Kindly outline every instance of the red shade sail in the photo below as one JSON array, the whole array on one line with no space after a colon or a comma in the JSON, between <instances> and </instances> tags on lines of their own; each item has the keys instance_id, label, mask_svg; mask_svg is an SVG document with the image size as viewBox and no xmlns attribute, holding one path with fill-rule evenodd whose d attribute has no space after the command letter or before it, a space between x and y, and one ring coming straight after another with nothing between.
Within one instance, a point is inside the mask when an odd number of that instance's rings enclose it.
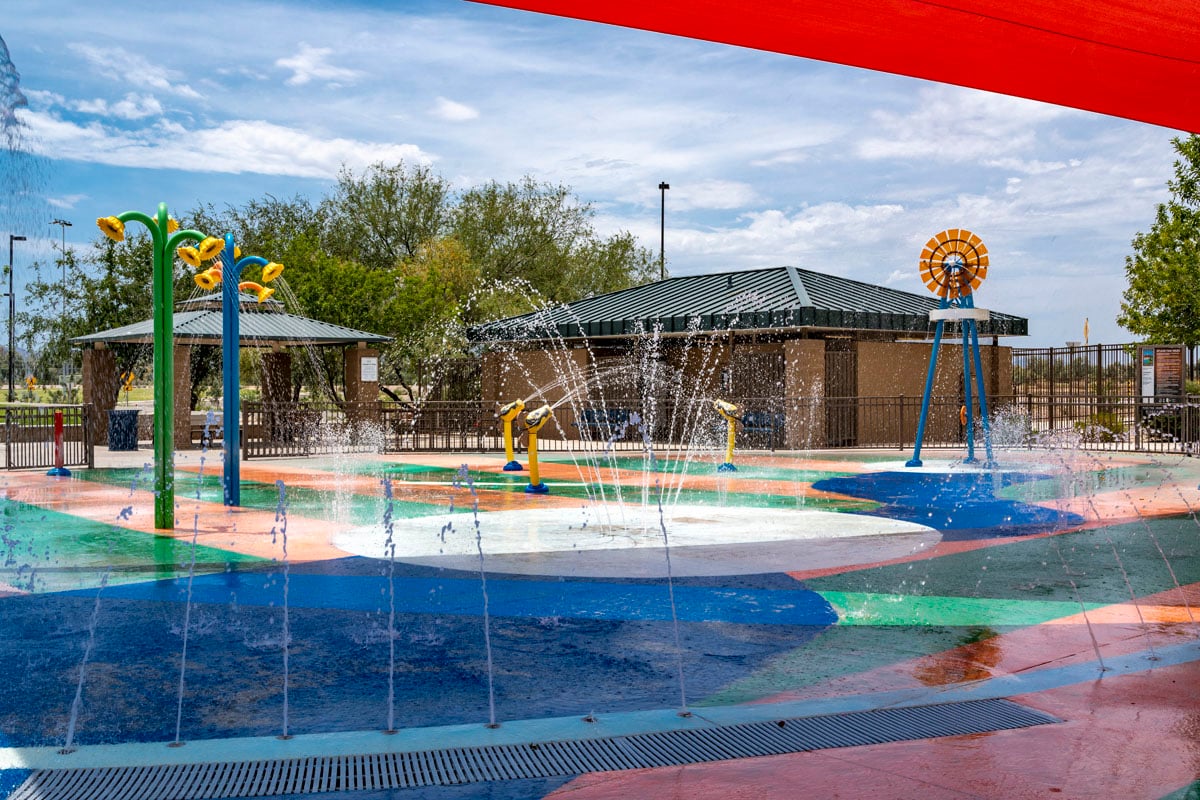
<instances>
[{"instance_id":1,"label":"red shade sail","mask_svg":"<svg viewBox=\"0 0 1200 800\"><path fill-rule=\"evenodd\" d=\"M485 3L736 45L991 91L1132 119L1190 132L1200 132L1200 0L948 0L942 3L917 0L578 0L476 0Z\"/></svg>"}]
</instances>

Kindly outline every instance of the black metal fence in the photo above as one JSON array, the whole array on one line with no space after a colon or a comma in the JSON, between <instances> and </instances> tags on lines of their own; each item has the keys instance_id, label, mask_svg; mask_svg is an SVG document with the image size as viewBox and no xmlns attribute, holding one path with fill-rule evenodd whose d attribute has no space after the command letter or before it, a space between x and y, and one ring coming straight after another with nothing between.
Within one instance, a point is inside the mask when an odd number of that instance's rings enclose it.
<instances>
[{"instance_id":1,"label":"black metal fence","mask_svg":"<svg viewBox=\"0 0 1200 800\"><path fill-rule=\"evenodd\" d=\"M53 406L12 406L4 409L5 432L5 465L7 469L48 469L57 465L55 438L56 413L61 413L63 426L62 465L66 467L92 467L94 463L94 450L89 422L93 410L90 405L57 405Z\"/></svg>"},{"instance_id":2,"label":"black metal fence","mask_svg":"<svg viewBox=\"0 0 1200 800\"><path fill-rule=\"evenodd\" d=\"M1040 396L1133 396L1139 391L1138 344L1099 345L1080 345L1057 348L1013 348L1012 353L1012 374L1014 394Z\"/></svg>"},{"instance_id":3,"label":"black metal fence","mask_svg":"<svg viewBox=\"0 0 1200 800\"><path fill-rule=\"evenodd\" d=\"M382 452L386 450L380 433L381 403L338 404L328 403L273 403L247 402L242 405L242 455L244 459L320 455L360 452Z\"/></svg>"},{"instance_id":4,"label":"black metal fence","mask_svg":"<svg viewBox=\"0 0 1200 800\"><path fill-rule=\"evenodd\" d=\"M242 417L245 459L359 452L397 453L419 451L482 452L503 450L502 428L492 404L479 401L435 401L414 405L400 403L330 404L245 404ZM1024 448L1068 445L1096 449L1190 453L1200 445L1200 398L1029 395L989 397L989 422L994 446ZM737 448L751 450L801 450L839 448L913 448L921 411L921 397L894 396L862 398L734 398L738 407ZM612 400L603 405L563 403L539 434L540 451L637 451L647 449L697 448L718 450L726 445L726 423L708 400L659 400L652 403ZM933 398L927 416L923 448L964 447L967 433L959 397ZM515 444L519 451L527 448L527 433L516 423ZM982 446L982 427L975 414L973 435Z\"/></svg>"}]
</instances>

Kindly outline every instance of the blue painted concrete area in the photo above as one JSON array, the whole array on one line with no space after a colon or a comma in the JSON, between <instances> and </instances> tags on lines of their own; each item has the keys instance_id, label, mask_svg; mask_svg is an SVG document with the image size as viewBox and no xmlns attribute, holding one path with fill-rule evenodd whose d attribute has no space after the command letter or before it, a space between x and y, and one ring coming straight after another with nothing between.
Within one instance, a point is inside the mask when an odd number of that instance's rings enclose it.
<instances>
[{"instance_id":1,"label":"blue painted concrete area","mask_svg":"<svg viewBox=\"0 0 1200 800\"><path fill-rule=\"evenodd\" d=\"M394 623L389 627L389 591L383 561L350 558L297 566L288 576L289 733L376 730L386 727L389 673L393 679L395 723L402 728L485 723L489 717L481 591L478 578L467 573L396 563ZM0 603L0 659L12 668L11 679L0 684L0 726L17 746L62 745L97 597L99 602L76 733L77 744L171 741L174 737L187 580L173 579L87 590L4 598ZM497 718L509 720L673 707L679 704L678 659L665 581L603 581L506 578L492 575L487 582ZM226 571L194 580L181 736L185 741L281 733L283 710L283 573L280 565L229 564ZM684 581L675 586L687 695L698 702L804 643L836 621L836 614L821 597L783 575ZM389 639L396 642L394 666L389 659Z\"/></svg>"},{"instance_id":2,"label":"blue painted concrete area","mask_svg":"<svg viewBox=\"0 0 1200 800\"><path fill-rule=\"evenodd\" d=\"M829 478L815 482L812 488L875 501L881 504L872 514L926 525L941 531L945 541L1034 534L1065 530L1079 526L1085 521L1077 514L1014 500L1008 496L1022 485L1045 480L1047 476L1013 472L959 472L939 473L914 471L882 472Z\"/></svg>"},{"instance_id":3,"label":"blue painted concrete area","mask_svg":"<svg viewBox=\"0 0 1200 800\"><path fill-rule=\"evenodd\" d=\"M385 575L356 575L297 572L288 575L288 601L291 607L383 612L390 607L389 596L393 593L396 612L480 616L484 602L479 577L401 575L390 581ZM487 584L490 613L497 617L536 618L566 618L664 622L673 619L666 584L567 580L508 580L492 575ZM796 585L790 590L685 585L675 586L676 614L681 621L741 624L802 625L826 626L837 622L837 613L820 595ZM193 603L271 606L283 604L284 575L279 571L230 571L222 574L197 576L190 585ZM183 578L107 588L106 598L184 603L188 595L188 579ZM95 592L77 591L70 594L93 597ZM379 564L365 559L377 570Z\"/></svg>"}]
</instances>

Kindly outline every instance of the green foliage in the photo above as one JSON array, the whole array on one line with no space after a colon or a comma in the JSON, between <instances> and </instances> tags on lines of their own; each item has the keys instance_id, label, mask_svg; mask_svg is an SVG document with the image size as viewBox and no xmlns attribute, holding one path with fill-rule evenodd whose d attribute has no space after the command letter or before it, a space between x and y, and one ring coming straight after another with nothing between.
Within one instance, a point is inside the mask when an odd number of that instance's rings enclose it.
<instances>
[{"instance_id":1,"label":"green foliage","mask_svg":"<svg viewBox=\"0 0 1200 800\"><path fill-rule=\"evenodd\" d=\"M1126 425L1116 413L1103 411L1091 414L1087 420L1079 420L1074 423L1074 427L1078 431L1085 442L1094 443L1109 443L1123 440L1123 435L1126 430Z\"/></svg>"},{"instance_id":2,"label":"green foliage","mask_svg":"<svg viewBox=\"0 0 1200 800\"><path fill-rule=\"evenodd\" d=\"M402 162L392 166L376 164L359 177L345 169L341 172L334 195L321 203L325 226L324 245L328 253L345 261L356 261L369 269L387 270L416 255L419 249L445 232L450 215L450 184L425 166L409 166Z\"/></svg>"},{"instance_id":3,"label":"green foliage","mask_svg":"<svg viewBox=\"0 0 1200 800\"><path fill-rule=\"evenodd\" d=\"M1149 232L1137 234L1132 242L1134 254L1126 258L1127 288L1124 293L1118 323L1152 343L1181 343L1192 347L1200 342L1200 281L1196 280L1200 262L1200 135L1172 139L1180 158L1174 163L1174 179L1167 183L1173 197L1167 202L1158 206L1154 222Z\"/></svg>"},{"instance_id":4,"label":"green foliage","mask_svg":"<svg viewBox=\"0 0 1200 800\"><path fill-rule=\"evenodd\" d=\"M453 228L486 284L499 287L518 280L541 301L564 303L642 283L653 277L654 259L649 251L638 246L632 236L624 232L602 240L591 227L594 212L590 204L579 202L565 186L538 183L527 177L520 183L501 184L493 182L465 191L454 213ZM508 308L509 313L527 312L527 308Z\"/></svg>"}]
</instances>

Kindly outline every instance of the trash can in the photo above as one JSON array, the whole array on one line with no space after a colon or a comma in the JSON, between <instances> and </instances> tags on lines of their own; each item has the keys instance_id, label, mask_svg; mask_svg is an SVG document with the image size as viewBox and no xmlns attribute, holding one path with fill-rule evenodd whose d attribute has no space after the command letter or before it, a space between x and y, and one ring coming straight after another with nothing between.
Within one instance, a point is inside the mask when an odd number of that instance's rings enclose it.
<instances>
[{"instance_id":1,"label":"trash can","mask_svg":"<svg viewBox=\"0 0 1200 800\"><path fill-rule=\"evenodd\" d=\"M134 451L138 449L137 409L131 410L109 410L108 447L110 451Z\"/></svg>"}]
</instances>

